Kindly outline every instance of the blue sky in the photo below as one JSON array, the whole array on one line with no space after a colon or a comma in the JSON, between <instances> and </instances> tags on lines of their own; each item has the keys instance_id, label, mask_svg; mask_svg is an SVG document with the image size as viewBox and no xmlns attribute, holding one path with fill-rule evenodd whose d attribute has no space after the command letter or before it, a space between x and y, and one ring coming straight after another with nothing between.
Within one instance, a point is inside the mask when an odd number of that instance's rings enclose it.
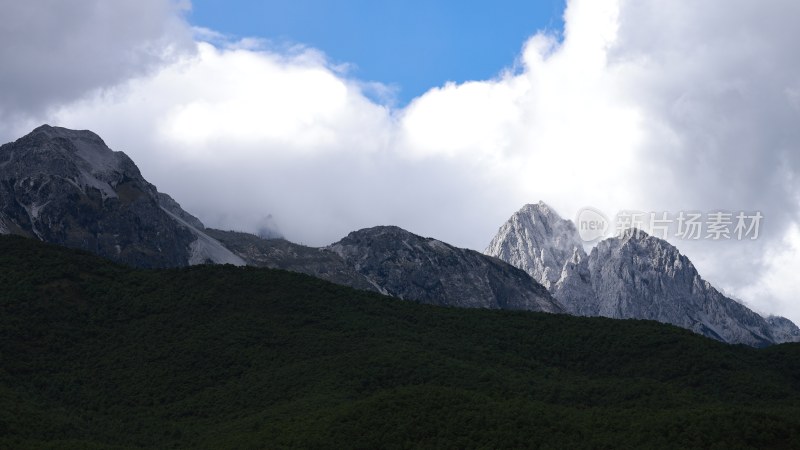
<instances>
[{"instance_id":1,"label":"blue sky","mask_svg":"<svg viewBox=\"0 0 800 450\"><path fill-rule=\"evenodd\" d=\"M194 25L241 37L252 36L264 38L279 43L301 43L324 51L334 63L346 63L354 65L350 75L362 80L382 82L395 88L398 103L403 104L432 88L450 81L486 80L513 64L527 38L542 29L560 34L563 27L564 0L518 1L460 1L400 0L383 1L365 0L269 0L194 0L190 20Z\"/></svg>"}]
</instances>

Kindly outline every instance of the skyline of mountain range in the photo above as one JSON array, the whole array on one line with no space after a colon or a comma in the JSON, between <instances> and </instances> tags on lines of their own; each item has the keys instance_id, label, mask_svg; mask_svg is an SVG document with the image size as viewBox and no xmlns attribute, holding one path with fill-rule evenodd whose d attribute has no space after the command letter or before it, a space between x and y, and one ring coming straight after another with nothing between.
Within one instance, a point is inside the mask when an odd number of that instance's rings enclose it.
<instances>
[{"instance_id":1,"label":"skyline of mountain range","mask_svg":"<svg viewBox=\"0 0 800 450\"><path fill-rule=\"evenodd\" d=\"M210 229L171 198L144 179L133 161L121 152L111 151L97 134L44 125L25 136L0 148L0 233L12 233L89 251L137 267L177 267L205 263L263 266L301 272L347 286L374 291L404 299L449 306L531 310L589 316L647 319L674 324L724 342L758 346L800 340L800 331L790 320L779 317L763 317L724 295L700 277L691 262L668 242L642 233L629 232L603 240L587 253L572 221L563 219L543 202L526 205L503 224L483 255L471 250L456 248L435 239L423 238L398 227L382 226L355 231L340 241L323 248L307 247L281 239L265 239L254 234Z\"/></svg>"}]
</instances>

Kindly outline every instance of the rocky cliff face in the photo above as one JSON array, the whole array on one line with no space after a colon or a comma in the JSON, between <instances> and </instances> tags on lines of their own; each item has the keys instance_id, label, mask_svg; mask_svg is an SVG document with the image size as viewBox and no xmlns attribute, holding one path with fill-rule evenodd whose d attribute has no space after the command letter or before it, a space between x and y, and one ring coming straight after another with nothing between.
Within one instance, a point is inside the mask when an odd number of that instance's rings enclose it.
<instances>
[{"instance_id":1,"label":"rocky cliff face","mask_svg":"<svg viewBox=\"0 0 800 450\"><path fill-rule=\"evenodd\" d=\"M596 315L618 318L650 319L673 324L722 341L757 346L765 346L777 341L772 332L770 324L762 317L741 304L724 296L699 276L692 263L673 246L665 241L640 232L629 232L621 236L601 241L590 255L588 263L595 300L593 308L588 315Z\"/></svg>"},{"instance_id":2,"label":"rocky cliff face","mask_svg":"<svg viewBox=\"0 0 800 450\"><path fill-rule=\"evenodd\" d=\"M541 201L536 204L528 204L512 215L506 223L502 225L486 249L485 254L496 257L523 270L549 290L562 304L570 314L585 315L592 315L594 300L588 264L588 256L585 251L576 228L573 223L560 217L550 206Z\"/></svg>"},{"instance_id":3,"label":"rocky cliff face","mask_svg":"<svg viewBox=\"0 0 800 450\"><path fill-rule=\"evenodd\" d=\"M596 301L597 297L592 285L592 274L589 267L589 257L582 248L575 248L572 257L565 262L558 280L551 291L556 299L565 299L562 304L570 314L586 316L597 315Z\"/></svg>"},{"instance_id":4,"label":"rocky cliff face","mask_svg":"<svg viewBox=\"0 0 800 450\"><path fill-rule=\"evenodd\" d=\"M202 253L207 246L195 227L176 219L176 214L196 224L198 220L182 210L171 198L159 194L155 187L144 179L135 164L123 153L110 150L99 136L89 131L78 131L44 125L17 141L0 146L0 232L18 234L93 252L113 260L139 267L175 267L208 260L219 262L217 257ZM224 262L236 262L237 257Z\"/></svg>"},{"instance_id":5,"label":"rocky cliff face","mask_svg":"<svg viewBox=\"0 0 800 450\"><path fill-rule=\"evenodd\" d=\"M587 256L581 245L577 231L545 204L522 207L501 229L487 249L488 254L495 255L525 270L543 284L547 283L552 294L571 314L628 319L648 319L673 324L725 342L761 346L798 339L794 324L783 318L768 320L739 303L724 296L700 277L692 263L671 244L640 231L633 231L601 241ZM570 257L563 257L571 246L572 250Z\"/></svg>"},{"instance_id":6,"label":"rocky cliff face","mask_svg":"<svg viewBox=\"0 0 800 450\"><path fill-rule=\"evenodd\" d=\"M765 320L771 325L773 337L776 343L795 342L800 342L800 328L788 319L780 316L770 316Z\"/></svg>"},{"instance_id":7,"label":"rocky cliff face","mask_svg":"<svg viewBox=\"0 0 800 450\"><path fill-rule=\"evenodd\" d=\"M354 232L327 248L337 254L354 269L388 294L401 298L435 304L461 307L515 309L550 312L563 312L561 305L555 301L544 287L530 278L526 273L503 262L471 250L459 249L434 239L421 237L396 227L375 227Z\"/></svg>"},{"instance_id":8,"label":"rocky cliff face","mask_svg":"<svg viewBox=\"0 0 800 450\"><path fill-rule=\"evenodd\" d=\"M499 258L525 271L551 291L560 278L565 263L572 258L576 250L583 254L582 244L574 225L571 221L562 219L546 203L540 202L536 204L529 204L524 206L507 221L500 229L485 251L485 254Z\"/></svg>"},{"instance_id":9,"label":"rocky cliff face","mask_svg":"<svg viewBox=\"0 0 800 450\"><path fill-rule=\"evenodd\" d=\"M338 254L323 248L315 248L296 244L280 238L266 239L260 236L248 233L210 229L205 229L206 233L220 242L244 260L248 265L271 268L303 273L335 283L359 289L386 293L381 288L373 283L346 263Z\"/></svg>"}]
</instances>

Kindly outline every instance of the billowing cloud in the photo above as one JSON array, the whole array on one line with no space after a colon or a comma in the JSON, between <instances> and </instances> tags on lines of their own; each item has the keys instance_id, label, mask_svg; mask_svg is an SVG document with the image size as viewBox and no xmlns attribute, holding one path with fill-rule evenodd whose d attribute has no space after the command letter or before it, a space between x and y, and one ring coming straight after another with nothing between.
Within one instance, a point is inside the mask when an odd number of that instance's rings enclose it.
<instances>
[{"instance_id":1,"label":"billowing cloud","mask_svg":"<svg viewBox=\"0 0 800 450\"><path fill-rule=\"evenodd\" d=\"M134 76L145 74L194 49L191 29L181 17L181 13L188 5L169 0L147 0L123 2L110 2L102 0L85 0L65 2L58 0L25 1L3 0L0 4L3 15L0 26L0 59L3 63L0 72L0 120L6 121L24 116L41 115L47 108L75 100L95 90L113 86Z\"/></svg>"},{"instance_id":2,"label":"billowing cloud","mask_svg":"<svg viewBox=\"0 0 800 450\"><path fill-rule=\"evenodd\" d=\"M800 13L800 4L785 0L761 5L738 0L729 2L677 2L666 5L655 2L622 2L617 40L608 53L609 66L619 74L615 84L622 86L623 100L636 104L641 117L643 163L639 165L646 176L637 186L650 206L673 211L681 209L762 211L764 218L758 242L677 242L680 247L697 259L703 274L757 309L800 317L800 301L787 286L800 287L790 276L776 284L775 272L785 273L784 265L796 266L800 261L795 239L799 211L797 174L800 169L800 112L795 95L800 78L800 32L791 19Z\"/></svg>"},{"instance_id":3,"label":"billowing cloud","mask_svg":"<svg viewBox=\"0 0 800 450\"><path fill-rule=\"evenodd\" d=\"M789 0L760 5L736 1L574 0L567 5L563 40L541 33L524 42L519 57L493 79L436 87L400 109L376 101L366 91L389 92L383 85L351 79L345 68L332 65L319 50L306 48L274 49L259 40L229 41L207 29L195 34L197 42L187 51L182 37L188 29L174 3L161 3L142 35L171 57L158 59L145 73L125 70L82 83L53 84L53 92L20 91L16 103L25 115L51 108L36 119L76 128L90 128L101 134L114 149L126 151L140 166L145 176L211 226L254 231L273 221L291 240L323 246L356 228L393 223L412 231L481 250L504 220L524 203L545 200L570 219L581 206L593 206L611 215L624 208L645 211L760 211L765 215L758 241L673 241L693 260L706 278L761 312L780 313L800 322L800 304L790 268L800 266L797 232L800 159L800 31L793 22L800 6ZM136 56L115 53L105 59L130 69L142 67ZM46 39L57 41L75 31L54 29ZM13 91L3 80L0 92ZM4 102L6 114L16 106Z\"/></svg>"}]
</instances>

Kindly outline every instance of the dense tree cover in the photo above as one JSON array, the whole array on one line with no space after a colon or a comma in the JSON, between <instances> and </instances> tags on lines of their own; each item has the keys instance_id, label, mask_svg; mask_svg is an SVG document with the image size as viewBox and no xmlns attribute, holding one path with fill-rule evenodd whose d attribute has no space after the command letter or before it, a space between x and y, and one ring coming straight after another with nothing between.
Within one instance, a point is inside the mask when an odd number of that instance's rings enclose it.
<instances>
[{"instance_id":1,"label":"dense tree cover","mask_svg":"<svg viewBox=\"0 0 800 450\"><path fill-rule=\"evenodd\" d=\"M800 447L800 344L786 344L759 350L723 344L672 326L646 321L627 321L520 312L455 309L416 304L339 286L299 274L267 269L208 266L169 270L138 270L116 265L94 256L17 237L0 237L0 448L370 448L545 448L694 447L699 448Z\"/></svg>"}]
</instances>

